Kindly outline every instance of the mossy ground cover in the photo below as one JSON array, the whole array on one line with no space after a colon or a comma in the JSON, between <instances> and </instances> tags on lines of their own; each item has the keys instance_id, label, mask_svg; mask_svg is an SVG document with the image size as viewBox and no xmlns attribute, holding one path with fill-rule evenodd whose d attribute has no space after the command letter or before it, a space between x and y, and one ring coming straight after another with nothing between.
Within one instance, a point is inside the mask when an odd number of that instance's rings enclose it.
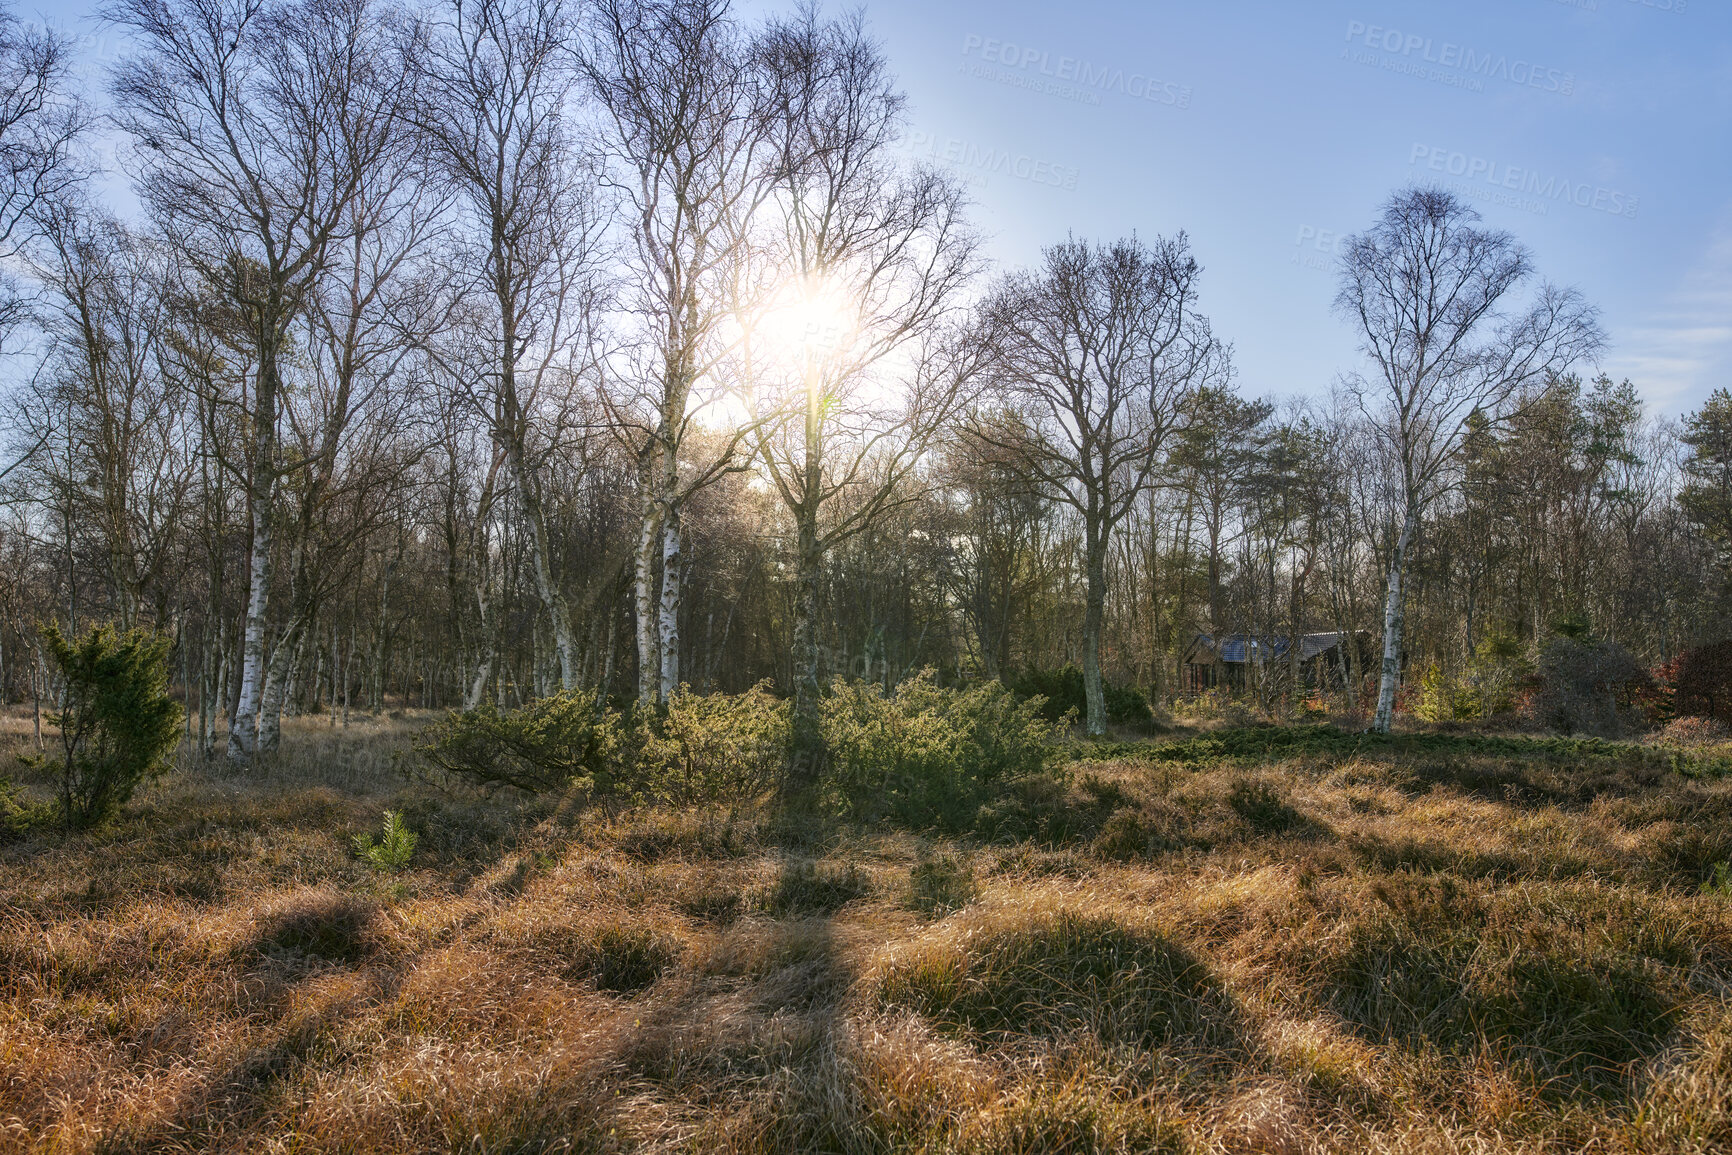
<instances>
[{"instance_id":1,"label":"mossy ground cover","mask_svg":"<svg viewBox=\"0 0 1732 1155\"><path fill-rule=\"evenodd\" d=\"M0 1148L71 1150L1098 1152L1716 1152L1732 1149L1732 898L1710 885L1732 853L1732 784L1712 770L1722 751L1466 733L1371 739L1323 727L1235 729L1124 744L1000 784L967 823L844 822L762 806L643 809L550 792L534 798L443 792L398 773L414 720L292 727L277 762L245 773L195 763L143 791L118 822L88 835L41 829L0 845ZM352 841L390 808L418 835L405 869L384 874L356 856Z\"/></svg>"}]
</instances>

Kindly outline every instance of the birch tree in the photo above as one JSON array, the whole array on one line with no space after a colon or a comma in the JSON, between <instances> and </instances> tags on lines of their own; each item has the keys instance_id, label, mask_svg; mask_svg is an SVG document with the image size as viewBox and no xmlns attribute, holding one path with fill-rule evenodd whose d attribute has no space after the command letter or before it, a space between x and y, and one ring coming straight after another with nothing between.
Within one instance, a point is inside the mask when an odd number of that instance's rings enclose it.
<instances>
[{"instance_id":1,"label":"birch tree","mask_svg":"<svg viewBox=\"0 0 1732 1155\"><path fill-rule=\"evenodd\" d=\"M975 429L976 438L1022 449L1016 458L1034 482L1054 499L1074 509L1082 521L1087 588L1083 629L1083 666L1089 735L1105 734L1107 722L1101 667L1102 630L1107 600L1107 558L1113 529L1136 507L1139 496L1158 480L1165 444L1178 425L1185 401L1197 387L1224 379L1229 354L1196 308L1199 268L1182 234L1147 245L1133 237L1105 245L1071 239L1048 248L1039 269L1012 275L997 286L983 309L994 354L993 375L1021 418L1015 426Z\"/></svg>"},{"instance_id":2,"label":"birch tree","mask_svg":"<svg viewBox=\"0 0 1732 1155\"><path fill-rule=\"evenodd\" d=\"M903 104L879 47L870 40L859 17L827 24L810 11L770 27L759 54L775 78L773 134L778 182L773 222L757 232L779 266L779 303L746 320L747 329L768 330L745 344L742 376L760 390L753 399L758 454L795 527L794 647L796 788L817 772L822 756L817 713L823 673L818 632L819 573L825 554L907 498L928 449L967 405L979 378L980 346L959 339L955 329L964 290L976 269L977 239L964 222L962 197L955 183L932 171L905 168L896 157ZM767 420L772 409L787 415L785 422Z\"/></svg>"},{"instance_id":3,"label":"birch tree","mask_svg":"<svg viewBox=\"0 0 1732 1155\"><path fill-rule=\"evenodd\" d=\"M167 617L166 581L193 484L188 396L161 373L165 267L160 247L86 207L64 203L41 215L44 257L35 271L48 296L44 319L49 342L46 362L19 425L39 445L64 443L77 467L54 483L64 486L77 514L78 530L92 539L92 552L106 578L112 607L123 628ZM38 472L58 468L52 452L39 454Z\"/></svg>"},{"instance_id":4,"label":"birch tree","mask_svg":"<svg viewBox=\"0 0 1732 1155\"><path fill-rule=\"evenodd\" d=\"M578 76L571 56L575 32L564 0L452 0L432 19L417 57L422 94L417 119L442 174L459 194L466 242L454 257L473 270L472 290L485 305L492 331L481 351L488 363L466 372L473 350L446 350L451 369L488 426L506 462L528 532L535 589L550 623L563 688L577 686L579 658L571 614L553 553L553 540L538 470L539 456L563 434L577 372L592 361L599 267L597 247L602 218L593 199L595 177L577 138L573 117Z\"/></svg>"},{"instance_id":5,"label":"birch tree","mask_svg":"<svg viewBox=\"0 0 1732 1155\"><path fill-rule=\"evenodd\" d=\"M741 422L701 461L687 455L695 423L727 396L718 386L717 362L733 345L726 323L741 308L739 275L754 214L770 193L766 89L749 40L732 25L726 0L604 0L597 7L585 57L586 74L603 114L603 134L629 225L632 291L627 306L638 324L638 358L626 386L647 415L633 442L643 464L643 508L634 570L640 702L663 703L680 682L678 623L682 580L682 510L693 493L743 464L738 451L750 430Z\"/></svg>"},{"instance_id":6,"label":"birch tree","mask_svg":"<svg viewBox=\"0 0 1732 1155\"><path fill-rule=\"evenodd\" d=\"M1479 228L1479 214L1444 189L1411 188L1392 194L1372 228L1347 240L1336 307L1354 323L1369 370L1348 375L1346 384L1397 465L1401 493L1393 544L1389 554L1383 620L1383 652L1374 730L1389 733L1400 674L1406 568L1425 510L1448 485L1471 415L1498 415L1523 390L1535 390L1599 348L1603 340L1594 310L1573 290L1542 283L1526 300L1523 291L1535 276L1528 251L1508 232Z\"/></svg>"},{"instance_id":7,"label":"birch tree","mask_svg":"<svg viewBox=\"0 0 1732 1155\"><path fill-rule=\"evenodd\" d=\"M379 13L367 0L300 0L278 5L259 0L116 0L104 9L107 18L138 35L140 50L114 68L111 83L119 123L138 144L138 189L154 220L184 256L246 316L255 358L247 497L252 534L239 701L229 729L229 755L245 761L257 750L257 723L266 671L268 616L275 524L273 505L279 471L278 420L292 325L302 316L333 239L340 236L357 182L391 138L397 93L378 69Z\"/></svg>"},{"instance_id":8,"label":"birch tree","mask_svg":"<svg viewBox=\"0 0 1732 1155\"><path fill-rule=\"evenodd\" d=\"M36 233L40 213L65 197L83 176L74 149L87 120L83 107L70 91L71 45L67 39L48 29L33 28L18 21L9 4L0 7L0 350L25 313L25 300L3 268Z\"/></svg>"},{"instance_id":9,"label":"birch tree","mask_svg":"<svg viewBox=\"0 0 1732 1155\"><path fill-rule=\"evenodd\" d=\"M271 644L258 726L260 751L273 752L280 742L280 719L292 667L328 598L357 575L362 544L398 513L394 505L411 483L407 471L427 439L417 431L416 403L425 392L424 335L440 328L449 302L444 273L423 260L439 237L447 199L424 180L407 116L414 89L391 44L376 31L370 49L385 67L398 68L389 87L400 101L385 129L389 135L359 174L345 209L344 222L308 295L300 334L302 387L282 407L287 452L281 479L286 507L288 582L286 609Z\"/></svg>"}]
</instances>

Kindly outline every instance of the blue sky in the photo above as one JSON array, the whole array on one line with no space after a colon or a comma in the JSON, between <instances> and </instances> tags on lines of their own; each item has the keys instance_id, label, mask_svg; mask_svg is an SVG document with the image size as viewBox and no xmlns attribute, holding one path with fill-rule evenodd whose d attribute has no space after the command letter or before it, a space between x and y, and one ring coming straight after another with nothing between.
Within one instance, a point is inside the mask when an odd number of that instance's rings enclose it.
<instances>
[{"instance_id":1,"label":"blue sky","mask_svg":"<svg viewBox=\"0 0 1732 1155\"><path fill-rule=\"evenodd\" d=\"M1462 188L1490 224L1511 230L1530 246L1542 276L1579 287L1602 308L1612 343L1603 368L1630 377L1661 412L1680 413L1732 378L1732 4L1719 0L1517 0L1347 0L995 4L873 0L866 9L912 100L913 147L965 172L999 260L1022 264L1068 229L1089 237L1186 230L1205 269L1205 305L1236 350L1243 388L1258 394L1319 394L1356 358L1351 330L1332 314L1334 238L1366 226L1389 191L1419 177Z\"/></svg>"},{"instance_id":2,"label":"blue sky","mask_svg":"<svg viewBox=\"0 0 1732 1155\"><path fill-rule=\"evenodd\" d=\"M969 186L996 261L1021 265L1068 231L1091 238L1187 231L1205 270L1204 305L1235 350L1242 388L1256 395L1321 394L1355 359L1352 331L1331 312L1336 238L1366 226L1389 191L1417 179L1445 182L1469 197L1488 222L1522 238L1544 277L1576 286L1600 306L1612 342L1602 367L1632 380L1660 413L1683 413L1732 380L1732 11L1730 0L1255 0L1007 3L870 0L865 9L910 98L909 151L953 167ZM80 33L90 77L126 45L84 18L91 5L29 6L19 11Z\"/></svg>"}]
</instances>

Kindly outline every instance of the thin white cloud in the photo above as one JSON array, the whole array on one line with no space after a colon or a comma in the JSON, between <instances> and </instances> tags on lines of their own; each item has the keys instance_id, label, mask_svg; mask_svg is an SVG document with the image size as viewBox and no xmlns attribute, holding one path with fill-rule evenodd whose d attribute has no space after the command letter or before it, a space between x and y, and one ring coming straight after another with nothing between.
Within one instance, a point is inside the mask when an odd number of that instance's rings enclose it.
<instances>
[{"instance_id":1,"label":"thin white cloud","mask_svg":"<svg viewBox=\"0 0 1732 1155\"><path fill-rule=\"evenodd\" d=\"M1642 323L1617 339L1605 369L1614 376L1630 378L1657 410L1676 414L1699 406L1713 388L1732 385L1732 212L1730 208L1712 234L1702 256L1689 268L1678 285Z\"/></svg>"}]
</instances>

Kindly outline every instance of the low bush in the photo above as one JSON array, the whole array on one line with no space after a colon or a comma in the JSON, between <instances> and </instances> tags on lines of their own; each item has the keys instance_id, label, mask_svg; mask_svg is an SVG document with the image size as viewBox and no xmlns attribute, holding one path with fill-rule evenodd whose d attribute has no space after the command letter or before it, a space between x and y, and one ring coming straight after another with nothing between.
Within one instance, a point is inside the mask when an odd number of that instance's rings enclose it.
<instances>
[{"instance_id":1,"label":"low bush","mask_svg":"<svg viewBox=\"0 0 1732 1155\"><path fill-rule=\"evenodd\" d=\"M598 711L591 691L563 691L505 712L490 704L465 712L454 712L424 730L415 744L420 754L440 771L481 788L513 787L531 793L560 790L577 783L604 795L619 795L634 801L686 804L737 802L761 795L775 786L785 765L789 731L789 708L762 683L743 694L698 695L681 686L661 713L643 712L631 721L610 710Z\"/></svg>"},{"instance_id":2,"label":"low bush","mask_svg":"<svg viewBox=\"0 0 1732 1155\"><path fill-rule=\"evenodd\" d=\"M1702 892L1721 897L1732 897L1732 864L1722 861L1714 865L1709 877L1702 885Z\"/></svg>"},{"instance_id":3,"label":"low bush","mask_svg":"<svg viewBox=\"0 0 1732 1155\"><path fill-rule=\"evenodd\" d=\"M167 772L170 754L179 739L182 708L168 696L167 656L172 639L149 630L118 631L102 624L70 640L51 623L42 629L48 652L61 679L64 708L48 720L61 730L61 757L36 763L56 777L62 818L72 829L88 829L113 816L131 797L139 785Z\"/></svg>"},{"instance_id":4,"label":"low bush","mask_svg":"<svg viewBox=\"0 0 1732 1155\"><path fill-rule=\"evenodd\" d=\"M969 820L983 787L1000 780L1041 770L1052 756L1055 725L1043 717L1041 698L1019 700L997 681L956 689L939 686L929 670L885 693L880 686L855 683L840 685L821 707L829 763L824 785L828 801L847 818L890 817L919 826L934 824L957 827Z\"/></svg>"},{"instance_id":5,"label":"low bush","mask_svg":"<svg viewBox=\"0 0 1732 1155\"><path fill-rule=\"evenodd\" d=\"M1673 688L1673 707L1679 715L1713 718L1723 723L1732 723L1732 638L1692 649L1682 654L1666 668L1666 679Z\"/></svg>"},{"instance_id":6,"label":"low bush","mask_svg":"<svg viewBox=\"0 0 1732 1155\"><path fill-rule=\"evenodd\" d=\"M1725 743L1732 738L1732 733L1725 725L1713 718L1700 716L1686 716L1676 718L1666 724L1653 737L1659 744L1689 747L1709 747Z\"/></svg>"},{"instance_id":7,"label":"low bush","mask_svg":"<svg viewBox=\"0 0 1732 1155\"><path fill-rule=\"evenodd\" d=\"M421 732L414 745L429 763L447 774L484 789L510 787L533 793L561 789L585 779L601 794L610 791L626 737L617 713L597 710L593 695L584 691L563 691L504 712L491 703L469 711L453 711Z\"/></svg>"},{"instance_id":8,"label":"low bush","mask_svg":"<svg viewBox=\"0 0 1732 1155\"><path fill-rule=\"evenodd\" d=\"M22 835L32 827L40 816L38 810L21 797L16 786L6 777L0 775L0 842Z\"/></svg>"},{"instance_id":9,"label":"low bush","mask_svg":"<svg viewBox=\"0 0 1732 1155\"><path fill-rule=\"evenodd\" d=\"M1078 719L1086 717L1087 705L1083 671L1072 663L1057 670L1026 670L1012 678L1008 686L1022 699L1044 699L1040 709L1043 717L1052 722L1062 722L1072 710ZM1114 685L1103 677L1102 683L1108 722L1115 725L1147 725L1155 720L1144 694L1134 687Z\"/></svg>"},{"instance_id":10,"label":"low bush","mask_svg":"<svg viewBox=\"0 0 1732 1155\"><path fill-rule=\"evenodd\" d=\"M1481 641L1464 668L1452 674L1436 664L1425 668L1410 700L1412 713L1422 720L1435 723L1479 719L1507 713L1515 708L1519 689L1531 674L1519 642L1508 632L1492 632Z\"/></svg>"},{"instance_id":11,"label":"low bush","mask_svg":"<svg viewBox=\"0 0 1732 1155\"><path fill-rule=\"evenodd\" d=\"M1478 703L1465 680L1449 673L1442 666L1433 664L1423 670L1408 700L1408 708L1413 715L1424 721L1436 723L1472 719L1479 715Z\"/></svg>"},{"instance_id":12,"label":"low bush","mask_svg":"<svg viewBox=\"0 0 1732 1155\"><path fill-rule=\"evenodd\" d=\"M664 715L646 721L635 759L640 772L631 776L642 793L674 804L725 803L750 800L775 788L785 767L791 728L790 704L775 697L766 681L741 694L694 694L685 686L670 697Z\"/></svg>"}]
</instances>

